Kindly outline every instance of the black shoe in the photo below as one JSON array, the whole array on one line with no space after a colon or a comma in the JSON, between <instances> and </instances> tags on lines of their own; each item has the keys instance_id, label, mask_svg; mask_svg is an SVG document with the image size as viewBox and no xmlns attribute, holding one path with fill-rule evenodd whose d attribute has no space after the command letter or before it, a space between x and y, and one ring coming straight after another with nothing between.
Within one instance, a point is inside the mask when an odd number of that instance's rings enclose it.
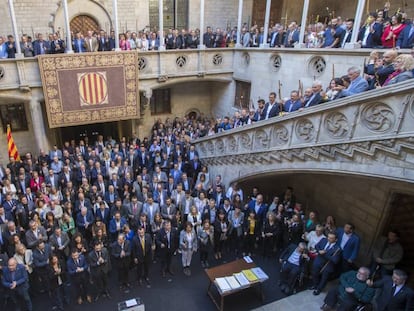
<instances>
[{"instance_id":1,"label":"black shoe","mask_svg":"<svg viewBox=\"0 0 414 311\"><path fill-rule=\"evenodd\" d=\"M313 285L307 288L310 290L315 290L316 288L316 286L313 286Z\"/></svg>"},{"instance_id":2,"label":"black shoe","mask_svg":"<svg viewBox=\"0 0 414 311\"><path fill-rule=\"evenodd\" d=\"M318 289L317 289L313 291L313 295L317 296L318 295L322 292Z\"/></svg>"}]
</instances>

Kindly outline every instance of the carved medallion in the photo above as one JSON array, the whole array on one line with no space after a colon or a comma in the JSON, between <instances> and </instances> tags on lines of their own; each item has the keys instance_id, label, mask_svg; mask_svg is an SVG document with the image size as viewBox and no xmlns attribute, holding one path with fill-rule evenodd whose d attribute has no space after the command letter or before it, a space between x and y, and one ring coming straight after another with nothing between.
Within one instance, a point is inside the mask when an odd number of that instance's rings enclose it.
<instances>
[{"instance_id":1,"label":"carved medallion","mask_svg":"<svg viewBox=\"0 0 414 311\"><path fill-rule=\"evenodd\" d=\"M256 131L254 135L254 148L255 150L260 149L268 149L269 147L269 136L267 132L264 130L260 129Z\"/></svg>"},{"instance_id":2,"label":"carved medallion","mask_svg":"<svg viewBox=\"0 0 414 311\"><path fill-rule=\"evenodd\" d=\"M1 65L0 67L0 81L4 78L5 74L5 70Z\"/></svg>"},{"instance_id":3,"label":"carved medallion","mask_svg":"<svg viewBox=\"0 0 414 311\"><path fill-rule=\"evenodd\" d=\"M239 141L239 145L241 149L247 150L251 150L252 144L252 140L249 134L245 133L244 133L240 135Z\"/></svg>"},{"instance_id":4,"label":"carved medallion","mask_svg":"<svg viewBox=\"0 0 414 311\"><path fill-rule=\"evenodd\" d=\"M212 141L208 141L207 144L207 151L209 155L214 155L214 143Z\"/></svg>"},{"instance_id":5,"label":"carved medallion","mask_svg":"<svg viewBox=\"0 0 414 311\"><path fill-rule=\"evenodd\" d=\"M218 54L220 53L214 55L212 60L213 64L217 66L222 64L223 60L223 58L222 54Z\"/></svg>"},{"instance_id":6,"label":"carved medallion","mask_svg":"<svg viewBox=\"0 0 414 311\"><path fill-rule=\"evenodd\" d=\"M386 104L382 103L375 103L366 106L362 112L362 122L369 130L379 132L386 132L392 129L395 123L395 118L396 120L395 114L391 107Z\"/></svg>"},{"instance_id":7,"label":"carved medallion","mask_svg":"<svg viewBox=\"0 0 414 311\"><path fill-rule=\"evenodd\" d=\"M295 130L296 131L296 135L298 139L306 142L310 141L313 138L315 130L313 123L308 119L302 119L297 122Z\"/></svg>"},{"instance_id":8,"label":"carved medallion","mask_svg":"<svg viewBox=\"0 0 414 311\"><path fill-rule=\"evenodd\" d=\"M215 149L218 155L219 154L221 155L224 154L224 143L222 139L217 139L216 143L215 144Z\"/></svg>"},{"instance_id":9,"label":"carved medallion","mask_svg":"<svg viewBox=\"0 0 414 311\"><path fill-rule=\"evenodd\" d=\"M327 116L325 120L325 124L324 124L328 134L332 137L335 138L341 138L345 137L349 130L348 120L346 116L340 112L332 112Z\"/></svg>"},{"instance_id":10,"label":"carved medallion","mask_svg":"<svg viewBox=\"0 0 414 311\"><path fill-rule=\"evenodd\" d=\"M283 126L275 126L273 130L273 136L272 134L273 143L276 145L283 145L287 143L289 139L289 132L286 127L282 125Z\"/></svg>"},{"instance_id":11,"label":"carved medallion","mask_svg":"<svg viewBox=\"0 0 414 311\"><path fill-rule=\"evenodd\" d=\"M231 136L227 138L227 148L229 152L230 153L237 152L237 141L234 136Z\"/></svg>"}]
</instances>

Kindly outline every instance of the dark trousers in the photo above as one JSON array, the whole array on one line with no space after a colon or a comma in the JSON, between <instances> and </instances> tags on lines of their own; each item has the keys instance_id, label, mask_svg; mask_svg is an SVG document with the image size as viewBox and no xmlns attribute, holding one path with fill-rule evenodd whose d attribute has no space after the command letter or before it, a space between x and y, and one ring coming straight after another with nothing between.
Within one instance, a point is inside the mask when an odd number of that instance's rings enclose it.
<instances>
[{"instance_id":1,"label":"dark trousers","mask_svg":"<svg viewBox=\"0 0 414 311\"><path fill-rule=\"evenodd\" d=\"M31 299L29 293L29 285L26 283L23 284L18 286L14 289L7 289L7 293L15 305L16 306L16 310L20 310L20 306L23 298L26 308L28 311L32 311L32 304Z\"/></svg>"},{"instance_id":2,"label":"dark trousers","mask_svg":"<svg viewBox=\"0 0 414 311\"><path fill-rule=\"evenodd\" d=\"M170 249L166 249L161 255L161 268L162 272L171 272L171 265L173 254L173 253Z\"/></svg>"},{"instance_id":3,"label":"dark trousers","mask_svg":"<svg viewBox=\"0 0 414 311\"><path fill-rule=\"evenodd\" d=\"M331 274L331 272L330 272L325 269L321 272L319 271L323 268L319 266L314 266L311 273L312 275L312 279L313 285L317 290L322 291L326 285L329 278Z\"/></svg>"},{"instance_id":4,"label":"dark trousers","mask_svg":"<svg viewBox=\"0 0 414 311\"><path fill-rule=\"evenodd\" d=\"M107 273L106 273L101 269L99 268L91 272L93 281L95 285L97 293L97 295L106 294L106 293L108 290L108 278Z\"/></svg>"},{"instance_id":5,"label":"dark trousers","mask_svg":"<svg viewBox=\"0 0 414 311\"><path fill-rule=\"evenodd\" d=\"M287 261L283 263L282 268L280 275L280 279L282 284L284 284L288 286L289 290L292 290L298 277L300 273L300 266L295 265Z\"/></svg>"},{"instance_id":6,"label":"dark trousers","mask_svg":"<svg viewBox=\"0 0 414 311\"><path fill-rule=\"evenodd\" d=\"M339 299L339 287L337 286L335 287L330 289L324 300L325 304L332 308L334 308L339 301L339 307L335 310L340 311L351 311L355 309L358 304L358 301L351 295L347 295L345 299Z\"/></svg>"},{"instance_id":7,"label":"dark trousers","mask_svg":"<svg viewBox=\"0 0 414 311\"><path fill-rule=\"evenodd\" d=\"M256 235L252 234L247 234L246 236L245 234L244 240L245 252L248 253L253 253L255 245L256 239Z\"/></svg>"},{"instance_id":8,"label":"dark trousers","mask_svg":"<svg viewBox=\"0 0 414 311\"><path fill-rule=\"evenodd\" d=\"M120 285L126 285L128 284L129 274L129 257L123 257L125 258L121 258L117 259L117 267L118 277L118 281Z\"/></svg>"},{"instance_id":9,"label":"dark trousers","mask_svg":"<svg viewBox=\"0 0 414 311\"><path fill-rule=\"evenodd\" d=\"M87 272L86 271L82 271L72 276L71 283L76 298L80 298L78 297L84 298L89 295L89 287L88 285L89 281L89 277Z\"/></svg>"},{"instance_id":10,"label":"dark trousers","mask_svg":"<svg viewBox=\"0 0 414 311\"><path fill-rule=\"evenodd\" d=\"M60 310L63 310L64 288L64 284L63 284L56 286L57 287L51 289L51 292L53 301L53 305L57 307L59 311Z\"/></svg>"},{"instance_id":11,"label":"dark trousers","mask_svg":"<svg viewBox=\"0 0 414 311\"><path fill-rule=\"evenodd\" d=\"M137 264L137 276L138 280L145 279L147 279L149 274L149 268L151 260L151 258L145 258L141 263L140 260Z\"/></svg>"}]
</instances>

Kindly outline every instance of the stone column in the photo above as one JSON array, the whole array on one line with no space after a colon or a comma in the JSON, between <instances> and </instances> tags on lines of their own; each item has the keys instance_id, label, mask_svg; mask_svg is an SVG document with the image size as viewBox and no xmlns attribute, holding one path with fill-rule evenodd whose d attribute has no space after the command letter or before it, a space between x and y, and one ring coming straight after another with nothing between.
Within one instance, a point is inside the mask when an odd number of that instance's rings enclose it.
<instances>
[{"instance_id":1,"label":"stone column","mask_svg":"<svg viewBox=\"0 0 414 311\"><path fill-rule=\"evenodd\" d=\"M204 17L205 11L204 13L205 7L205 5L204 0L200 0L200 27L199 25L200 31L200 43L198 47L200 49L205 49L204 38L203 39L204 29Z\"/></svg>"},{"instance_id":2,"label":"stone column","mask_svg":"<svg viewBox=\"0 0 414 311\"><path fill-rule=\"evenodd\" d=\"M67 0L62 0L63 6L64 16L65 22L66 40L66 53L74 53L73 49L72 48L72 43L70 25L69 20L69 16L68 9Z\"/></svg>"},{"instance_id":3,"label":"stone column","mask_svg":"<svg viewBox=\"0 0 414 311\"><path fill-rule=\"evenodd\" d=\"M365 4L365 0L358 0L358 3L352 33L350 42L345 44L345 49L350 49L361 48L361 46L357 41L358 36L360 28L362 17L364 13Z\"/></svg>"},{"instance_id":4,"label":"stone column","mask_svg":"<svg viewBox=\"0 0 414 311\"><path fill-rule=\"evenodd\" d=\"M9 9L12 25L13 30L13 34L15 38L16 52L15 57L18 58L23 58L24 56L21 51L20 41L18 33L17 24L15 15L14 6L13 0L9 0Z\"/></svg>"},{"instance_id":5,"label":"stone column","mask_svg":"<svg viewBox=\"0 0 414 311\"><path fill-rule=\"evenodd\" d=\"M304 3L302 16L300 33L299 38L299 42L295 44L295 48L302 48L306 47L304 43L304 39L306 27L308 10L309 8L309 0L304 0Z\"/></svg>"},{"instance_id":6,"label":"stone column","mask_svg":"<svg viewBox=\"0 0 414 311\"><path fill-rule=\"evenodd\" d=\"M115 41L115 51L120 51L119 40L119 34L118 11L117 0L113 0L113 15L114 23Z\"/></svg>"},{"instance_id":7,"label":"stone column","mask_svg":"<svg viewBox=\"0 0 414 311\"><path fill-rule=\"evenodd\" d=\"M164 10L163 4L163 0L159 0L158 2L159 8L159 50L165 50L164 41L164 36L163 15L163 8Z\"/></svg>"},{"instance_id":8,"label":"stone column","mask_svg":"<svg viewBox=\"0 0 414 311\"><path fill-rule=\"evenodd\" d=\"M50 148L50 144L47 137L45 129L45 125L41 106L40 102L38 98L32 94L29 105L33 127L33 130L35 138L36 144L38 147L38 149L49 150Z\"/></svg>"},{"instance_id":9,"label":"stone column","mask_svg":"<svg viewBox=\"0 0 414 311\"><path fill-rule=\"evenodd\" d=\"M237 31L237 34L236 47L242 47L241 40L241 34L242 22L243 4L243 0L239 0L238 13Z\"/></svg>"},{"instance_id":10,"label":"stone column","mask_svg":"<svg viewBox=\"0 0 414 311\"><path fill-rule=\"evenodd\" d=\"M265 19L264 26L263 43L259 46L262 48L268 48L269 46L269 44L267 42L269 25L270 15L271 4L271 0L267 0L266 5Z\"/></svg>"}]
</instances>

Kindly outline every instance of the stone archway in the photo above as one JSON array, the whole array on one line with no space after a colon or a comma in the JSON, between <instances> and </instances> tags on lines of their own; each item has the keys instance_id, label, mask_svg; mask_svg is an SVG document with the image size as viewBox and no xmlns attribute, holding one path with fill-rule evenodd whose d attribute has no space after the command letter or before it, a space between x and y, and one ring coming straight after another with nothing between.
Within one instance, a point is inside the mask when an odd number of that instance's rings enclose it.
<instances>
[{"instance_id":1,"label":"stone archway","mask_svg":"<svg viewBox=\"0 0 414 311\"><path fill-rule=\"evenodd\" d=\"M71 31L75 34L79 32L80 32L85 35L87 34L87 31L92 30L90 31L98 32L101 28L99 24L96 20L96 19L88 15L79 15L75 17L70 21L70 27Z\"/></svg>"},{"instance_id":2,"label":"stone archway","mask_svg":"<svg viewBox=\"0 0 414 311\"><path fill-rule=\"evenodd\" d=\"M91 28L86 30L92 30L94 31L102 29L109 32L112 27L112 22L111 17L109 13L101 4L94 1L88 0L73 0L68 3L69 19L71 20L70 25L73 32L75 32L77 28L84 32L84 28ZM60 4L54 15L54 19L52 23L54 30L65 29L65 23L64 18L63 9ZM73 26L76 29L72 29Z\"/></svg>"}]
</instances>

